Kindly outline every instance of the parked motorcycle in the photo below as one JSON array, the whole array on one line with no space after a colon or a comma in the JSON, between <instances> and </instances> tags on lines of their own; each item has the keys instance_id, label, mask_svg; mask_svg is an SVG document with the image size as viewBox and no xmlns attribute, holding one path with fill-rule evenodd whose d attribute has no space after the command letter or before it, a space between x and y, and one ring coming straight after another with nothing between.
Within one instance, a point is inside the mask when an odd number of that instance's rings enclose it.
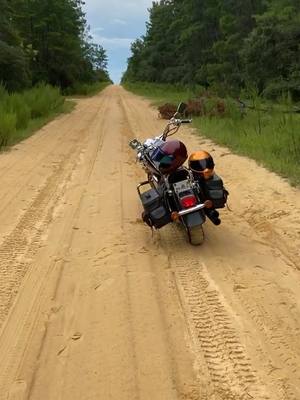
<instances>
[{"instance_id":1,"label":"parked motorcycle","mask_svg":"<svg viewBox=\"0 0 300 400\"><path fill-rule=\"evenodd\" d=\"M188 162L188 168L182 164L189 158L185 144L178 140L166 140L177 132L182 124L189 124L193 120L180 118L186 110L186 103L180 103L176 112L169 122L161 135L154 138L150 138L142 143L136 139L132 140L128 145L137 152L137 161L141 164L147 175L147 180L137 185L137 190L144 209L142 216L144 222L152 228L159 229L172 222L180 222L186 230L189 242L193 245L201 245L204 239L203 225L208 217L216 226L221 223L217 209L225 206L227 199L228 193L224 187L222 179L215 174L213 160L209 153L202 151L195 152L190 155Z\"/></svg>"}]
</instances>

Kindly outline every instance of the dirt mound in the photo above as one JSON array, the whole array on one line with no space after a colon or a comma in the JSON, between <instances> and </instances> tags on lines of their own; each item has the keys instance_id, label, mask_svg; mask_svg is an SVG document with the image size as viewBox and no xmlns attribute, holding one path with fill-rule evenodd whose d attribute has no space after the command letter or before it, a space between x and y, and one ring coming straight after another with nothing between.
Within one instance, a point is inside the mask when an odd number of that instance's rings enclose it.
<instances>
[{"instance_id":1,"label":"dirt mound","mask_svg":"<svg viewBox=\"0 0 300 400\"><path fill-rule=\"evenodd\" d=\"M177 108L176 105L170 103L166 103L163 105L158 107L159 114L160 118L169 120L170 119L171 119L176 112Z\"/></svg>"},{"instance_id":2,"label":"dirt mound","mask_svg":"<svg viewBox=\"0 0 300 400\"><path fill-rule=\"evenodd\" d=\"M185 117L213 116L217 116L221 117L225 115L226 111L226 104L224 100L218 97L211 95L208 91L201 96L201 97L188 100L187 104L187 108L185 113ZM172 118L175 113L177 109L177 105L170 103L166 103L158 107L159 115L160 118L168 120Z\"/></svg>"}]
</instances>

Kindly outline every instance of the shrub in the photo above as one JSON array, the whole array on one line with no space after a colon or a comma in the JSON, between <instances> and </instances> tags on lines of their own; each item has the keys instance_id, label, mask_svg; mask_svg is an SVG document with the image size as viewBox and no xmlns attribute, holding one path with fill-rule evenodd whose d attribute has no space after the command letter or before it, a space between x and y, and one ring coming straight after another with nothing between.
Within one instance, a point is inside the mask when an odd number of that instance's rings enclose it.
<instances>
[{"instance_id":1,"label":"shrub","mask_svg":"<svg viewBox=\"0 0 300 400\"><path fill-rule=\"evenodd\" d=\"M14 135L16 131L16 121L17 119L15 114L13 113L9 113L5 110L2 108L0 108L0 149L8 145Z\"/></svg>"},{"instance_id":2,"label":"shrub","mask_svg":"<svg viewBox=\"0 0 300 400\"><path fill-rule=\"evenodd\" d=\"M0 82L0 103L4 102L8 96L8 93L3 85Z\"/></svg>"},{"instance_id":3,"label":"shrub","mask_svg":"<svg viewBox=\"0 0 300 400\"><path fill-rule=\"evenodd\" d=\"M22 130L26 130L31 119L36 118L46 117L58 111L64 103L64 99L61 95L59 89L43 84L21 93L8 94L4 87L0 83L0 148L14 142L18 137L19 141L22 137Z\"/></svg>"},{"instance_id":4,"label":"shrub","mask_svg":"<svg viewBox=\"0 0 300 400\"><path fill-rule=\"evenodd\" d=\"M177 108L175 105L168 103L167 103L163 105L158 107L159 114L162 119L167 119L167 120L171 119L176 112Z\"/></svg>"},{"instance_id":5,"label":"shrub","mask_svg":"<svg viewBox=\"0 0 300 400\"><path fill-rule=\"evenodd\" d=\"M186 111L188 115L195 116L199 116L203 115L204 111L203 106L203 101L200 99L191 99L193 100L189 100L187 104L187 109Z\"/></svg>"},{"instance_id":6,"label":"shrub","mask_svg":"<svg viewBox=\"0 0 300 400\"><path fill-rule=\"evenodd\" d=\"M25 92L24 93L24 99L31 111L31 118L38 118L43 116L47 116L57 109L64 103L64 99L61 95L59 89L49 85L41 84Z\"/></svg>"},{"instance_id":7,"label":"shrub","mask_svg":"<svg viewBox=\"0 0 300 400\"><path fill-rule=\"evenodd\" d=\"M25 129L28 125L30 119L31 111L29 107L24 101L24 97L20 94L13 94L9 96L8 96L5 102L4 103L4 109L6 109L8 113L14 113L16 117L16 129Z\"/></svg>"},{"instance_id":8,"label":"shrub","mask_svg":"<svg viewBox=\"0 0 300 400\"><path fill-rule=\"evenodd\" d=\"M103 81L105 82L85 83L79 83L81 82L76 83L71 87L65 89L64 94L67 95L75 95L86 96L95 94L99 92L111 83L108 81Z\"/></svg>"}]
</instances>

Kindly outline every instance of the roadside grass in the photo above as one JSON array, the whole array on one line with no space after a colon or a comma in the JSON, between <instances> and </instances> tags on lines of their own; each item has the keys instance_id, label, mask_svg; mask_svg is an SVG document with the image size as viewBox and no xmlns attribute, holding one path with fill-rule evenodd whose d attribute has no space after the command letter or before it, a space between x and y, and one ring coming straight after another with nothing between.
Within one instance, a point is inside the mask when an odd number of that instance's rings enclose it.
<instances>
[{"instance_id":1,"label":"roadside grass","mask_svg":"<svg viewBox=\"0 0 300 400\"><path fill-rule=\"evenodd\" d=\"M121 84L125 89L141 96L145 96L151 100L153 100L153 104L159 106L166 102L171 103L178 104L181 102L185 102L192 97L194 97L197 91L197 87L189 89L181 85L161 84L138 82L133 83L128 82ZM201 87L199 87L200 92Z\"/></svg>"},{"instance_id":2,"label":"roadside grass","mask_svg":"<svg viewBox=\"0 0 300 400\"><path fill-rule=\"evenodd\" d=\"M249 109L242 112L237 103L231 99L224 99L227 111L223 116L212 115L193 118L193 123L199 133L219 144L226 146L236 153L253 159L270 170L288 179L293 186L300 186L300 115L295 113L285 113L281 110L290 110L294 107L289 99L283 99L280 104L268 105L268 111L262 113L261 109L266 103L254 93L250 93L248 100L257 110ZM176 104L195 96L195 91L188 90L184 91L182 87L178 89L173 86L168 91L168 85L157 85L133 83L124 85L125 88L137 94L145 96L155 101L156 106L167 102Z\"/></svg>"},{"instance_id":3,"label":"roadside grass","mask_svg":"<svg viewBox=\"0 0 300 400\"><path fill-rule=\"evenodd\" d=\"M28 137L52 119L61 113L69 113L74 106L71 102L65 102L64 98L60 93L59 89L49 85L41 84L31 89L27 90L22 93L15 93L9 94L0 84L0 149L2 150Z\"/></svg>"},{"instance_id":4,"label":"roadside grass","mask_svg":"<svg viewBox=\"0 0 300 400\"><path fill-rule=\"evenodd\" d=\"M263 115L259 123L256 114L250 111L243 119L239 121L228 118L206 117L194 119L194 124L197 129L207 137L222 145L226 146L238 154L250 157L266 167L270 170L277 173L283 177L288 179L293 186L300 186L300 116L291 115L287 116L283 114L279 115Z\"/></svg>"},{"instance_id":5,"label":"roadside grass","mask_svg":"<svg viewBox=\"0 0 300 400\"><path fill-rule=\"evenodd\" d=\"M106 82L96 82L91 84L83 83L77 83L71 87L64 90L63 94L67 96L92 96L100 92L104 89L109 85L112 83L108 81L104 81Z\"/></svg>"},{"instance_id":6,"label":"roadside grass","mask_svg":"<svg viewBox=\"0 0 300 400\"><path fill-rule=\"evenodd\" d=\"M47 116L38 117L30 120L27 127L23 129L18 130L16 135L12 137L10 142L9 142L8 146L13 146L21 141L26 139L31 136L40 129L52 120L62 114L66 114L71 112L75 107L76 103L72 101L67 100L60 109L52 113Z\"/></svg>"}]
</instances>

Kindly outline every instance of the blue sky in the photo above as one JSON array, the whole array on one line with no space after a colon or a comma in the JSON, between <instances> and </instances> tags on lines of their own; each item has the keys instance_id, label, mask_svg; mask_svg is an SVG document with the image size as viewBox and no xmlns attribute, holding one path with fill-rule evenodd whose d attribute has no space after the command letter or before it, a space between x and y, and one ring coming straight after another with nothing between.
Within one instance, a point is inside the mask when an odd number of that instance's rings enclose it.
<instances>
[{"instance_id":1,"label":"blue sky","mask_svg":"<svg viewBox=\"0 0 300 400\"><path fill-rule=\"evenodd\" d=\"M126 70L127 60L130 54L130 43L145 33L145 24L148 19L148 13L147 9L151 6L153 0L86 0L85 8L87 20L90 27L94 42L101 44L106 49L109 60L109 70L110 76L115 83L119 82L123 72Z\"/></svg>"}]
</instances>

